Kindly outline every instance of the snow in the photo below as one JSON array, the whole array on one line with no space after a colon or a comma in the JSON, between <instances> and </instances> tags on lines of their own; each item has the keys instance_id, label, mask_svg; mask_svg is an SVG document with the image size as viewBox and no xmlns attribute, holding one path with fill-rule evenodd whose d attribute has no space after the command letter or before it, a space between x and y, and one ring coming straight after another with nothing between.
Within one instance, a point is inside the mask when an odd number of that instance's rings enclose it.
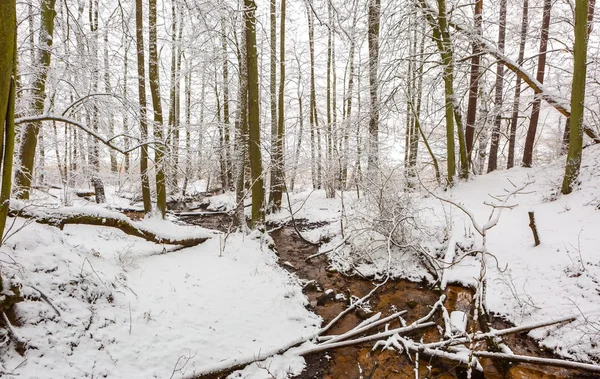
<instances>
[{"instance_id":1,"label":"snow","mask_svg":"<svg viewBox=\"0 0 600 379\"><path fill-rule=\"evenodd\" d=\"M597 253L600 227L600 212L597 208L600 200L600 146L591 146L585 150L579 187L570 195L564 196L559 193L564 167L562 160L531 169L518 167L507 171L499 171L460 183L444 196L462 204L480 222L486 221L492 209L483 203L492 201L489 195L500 195L513 188L511 182L518 186L533 181L525 190L530 193L517 196L508 204L518 204L516 208L504 210L496 226L487 231L487 250L494 258L488 258L487 306L489 310L518 324L571 315L581 316L578 321L560 327L532 331L530 335L540 340L542 344L565 356L582 361L600 360L600 347L597 342L600 331L600 257ZM430 199L432 204L437 203L453 214L453 237L465 241L473 238L476 244L482 244L481 237L474 237L472 224L464 214L450 210L452 206ZM471 257L469 262L462 261L451 269L450 281L467 283L478 275L478 266ZM528 218L528 211L534 211L542 245L535 247Z\"/></svg>"},{"instance_id":2,"label":"snow","mask_svg":"<svg viewBox=\"0 0 600 379\"><path fill-rule=\"evenodd\" d=\"M113 228L68 225L61 231L53 227L31 223L11 238L1 249L3 260L18 261L18 265L3 266L4 275L43 290L62 313L60 317L44 302L27 300L16 307L21 325L17 331L33 346L23 358L11 349L3 352L1 362L7 372L15 372L9 378L72 378L99 377L122 378L166 378L192 374L195 369L233 357L278 346L281 341L314 332L321 319L305 309L306 300L296 279L278 266L276 257L257 236L230 235L225 243L223 235L217 234L199 246L163 254L163 246L128 236ZM304 361L298 358L280 359L270 364L289 370L301 370ZM169 222L152 220L143 222L160 228L166 232L180 227ZM256 369L252 377L259 377L267 371ZM24 293L35 294L35 290L25 285ZM24 225L24 220L17 220L17 227Z\"/></svg>"},{"instance_id":3,"label":"snow","mask_svg":"<svg viewBox=\"0 0 600 379\"><path fill-rule=\"evenodd\" d=\"M296 277L281 268L273 251L269 250L270 239L259 235L226 234L149 217L133 223L168 238L208 237L205 243L188 249L158 244L123 234L119 229L97 226L67 225L63 230L17 218L9 233L15 232L0 249L3 276L11 282L21 283L26 300L16 306L17 331L31 346L23 358L0 336L0 369L6 378L145 378L186 377L235 361L245 361L313 337L322 320L304 307L307 303ZM565 161L561 160L531 169L519 167L472 178L444 191L401 193L395 184L385 192L392 225L409 213L413 220L401 228L407 244L418 244L422 250L394 248L386 237L386 228L376 228L371 198L351 192L337 193L334 199L326 198L324 191L302 191L291 194L292 212L284 205L282 211L267 218L274 223L303 219L310 223L328 223L305 233L305 237L315 241L326 239L320 251L327 251L333 268L381 277L386 274L413 280L434 280L415 252L425 252L439 263L438 269L443 272L441 285L454 284L476 287L481 270L481 252L486 252L486 303L488 310L516 324L527 324L574 315L579 317L575 322L534 330L529 334L560 355L584 362L597 362L600 358L600 261L597 232L600 228L600 145L585 148L580 182L573 193L565 197L559 193ZM303 370L305 360L294 353L311 347L310 342L232 373L231 378L286 378ZM107 208L78 199L73 207L33 209L41 214L87 213L103 217L126 217ZM492 215L489 203L498 203L497 197L526 183L530 184L505 204L512 206ZM232 192L210 198L210 209L233 209L236 201ZM535 247L529 225L528 211L534 211L542 245ZM454 312L449 317L457 330L464 330L465 314ZM44 292L61 312L60 316L40 298L36 288ZM435 196L460 204L466 213Z\"/></svg>"}]
</instances>

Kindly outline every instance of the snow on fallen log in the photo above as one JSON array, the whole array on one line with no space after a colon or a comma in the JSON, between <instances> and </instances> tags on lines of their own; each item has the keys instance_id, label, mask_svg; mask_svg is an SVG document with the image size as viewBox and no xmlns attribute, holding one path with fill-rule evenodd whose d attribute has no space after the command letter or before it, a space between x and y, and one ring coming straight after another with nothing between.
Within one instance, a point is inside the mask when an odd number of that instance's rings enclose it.
<instances>
[{"instance_id":1,"label":"snow on fallen log","mask_svg":"<svg viewBox=\"0 0 600 379\"><path fill-rule=\"evenodd\" d=\"M443 341L425 344L424 346L430 348L436 348L455 345L464 344L474 341L485 340L483 339L491 338L528 331L535 329L554 325L571 322L577 319L577 316L568 316L566 317L524 325L482 333L477 334L467 337L457 338Z\"/></svg>"},{"instance_id":2,"label":"snow on fallen log","mask_svg":"<svg viewBox=\"0 0 600 379\"><path fill-rule=\"evenodd\" d=\"M119 229L126 234L144 239L151 242L189 247L195 246L212 237L213 233L201 227L176 225L164 220L152 219L147 219L140 221L133 221L123 214L100 207L86 207L36 208L17 201L12 201L9 213L10 217L18 217L34 219L38 223L56 226L62 230L65 225L86 225L112 227Z\"/></svg>"},{"instance_id":3,"label":"snow on fallen log","mask_svg":"<svg viewBox=\"0 0 600 379\"><path fill-rule=\"evenodd\" d=\"M587 371L600 373L600 366L598 365L576 362L559 359L546 358L500 353L489 352L485 351L476 351L472 354L477 357L511 361L512 362L526 363L551 366L572 369L579 369Z\"/></svg>"}]
</instances>

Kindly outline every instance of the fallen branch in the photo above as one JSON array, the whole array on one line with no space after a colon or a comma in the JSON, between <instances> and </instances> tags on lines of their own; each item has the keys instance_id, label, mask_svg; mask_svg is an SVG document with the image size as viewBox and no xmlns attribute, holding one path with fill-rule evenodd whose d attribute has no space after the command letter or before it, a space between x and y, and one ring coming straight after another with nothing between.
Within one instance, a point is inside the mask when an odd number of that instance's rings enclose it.
<instances>
[{"instance_id":1,"label":"fallen branch","mask_svg":"<svg viewBox=\"0 0 600 379\"><path fill-rule=\"evenodd\" d=\"M338 245L333 248L323 251L316 253L306 258L305 261L308 261L319 256L327 254L336 250L342 246L348 241L349 237L348 236L342 240Z\"/></svg>"},{"instance_id":2,"label":"fallen branch","mask_svg":"<svg viewBox=\"0 0 600 379\"><path fill-rule=\"evenodd\" d=\"M370 329L383 324L396 318L408 312L404 309L403 311L397 312L391 315L384 318L365 325L359 325L355 328L345 333L335 336L328 336L324 337L324 344L329 344L341 341L349 338L363 333Z\"/></svg>"},{"instance_id":3,"label":"fallen branch","mask_svg":"<svg viewBox=\"0 0 600 379\"><path fill-rule=\"evenodd\" d=\"M180 239L170 238L142 228L140 225L136 225L132 220L125 216L120 214L116 214L111 216L105 215L97 215L78 213L66 213L55 210L47 210L43 212L35 212L23 210L10 209L9 214L12 217L18 217L34 219L38 223L45 224L57 227L62 230L67 224L84 225L101 226L117 228L126 234L144 239L151 242L174 245L180 245L186 247L192 247L200 244L206 241L208 237L195 237Z\"/></svg>"},{"instance_id":4,"label":"fallen branch","mask_svg":"<svg viewBox=\"0 0 600 379\"><path fill-rule=\"evenodd\" d=\"M325 343L294 352L298 355L306 355L326 350L354 345L375 340L394 335L407 334L416 330L437 325L433 322L427 322L422 324L415 324L405 327L397 328L382 332L367 336L366 336L351 340L332 343Z\"/></svg>"},{"instance_id":5,"label":"fallen branch","mask_svg":"<svg viewBox=\"0 0 600 379\"><path fill-rule=\"evenodd\" d=\"M430 348L435 348L463 344L475 341L483 340L489 338L498 337L504 335L513 334L531 330L543 327L555 325L563 323L572 322L578 318L575 316L569 316L563 318L519 326L493 331L486 333L475 334L474 336L464 337L426 344L423 346Z\"/></svg>"},{"instance_id":6,"label":"fallen branch","mask_svg":"<svg viewBox=\"0 0 600 379\"><path fill-rule=\"evenodd\" d=\"M528 356L507 354L503 353L496 353L484 351L476 351L472 354L477 357L495 359L504 360L514 362L527 363L558 367L570 369L579 369L587 371L600 373L600 366L598 365L575 362L559 359L543 358Z\"/></svg>"}]
</instances>

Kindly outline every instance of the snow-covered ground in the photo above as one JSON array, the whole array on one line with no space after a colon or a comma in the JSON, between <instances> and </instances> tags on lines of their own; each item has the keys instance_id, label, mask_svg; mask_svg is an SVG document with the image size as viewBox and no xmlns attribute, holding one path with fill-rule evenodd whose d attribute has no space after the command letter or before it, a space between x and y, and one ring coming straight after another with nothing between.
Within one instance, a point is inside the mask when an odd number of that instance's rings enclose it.
<instances>
[{"instance_id":1,"label":"snow-covered ground","mask_svg":"<svg viewBox=\"0 0 600 379\"><path fill-rule=\"evenodd\" d=\"M47 294L62 315L57 316L50 306L40 301L26 301L18 305L16 315L21 326L16 329L31 347L23 357L5 346L1 348L0 359L7 378L165 378L189 375L200 368L229 358L260 351L311 332L321 321L304 308L306 300L294 278L276 264L276 255L256 236L230 235L225 242L223 234L210 233L211 238L199 246L163 254L163 248L170 251L174 246L162 246L129 236L114 228L67 225L64 230L33 223L25 226L2 247L1 256L5 278L12 276L24 285L24 293L38 297L31 285ZM142 223L178 236L182 227L166 221L147 220ZM303 369L303 360L289 359L280 365L292 372ZM207 230L196 227L197 235L207 235ZM15 228L23 227L23 220L17 220ZM187 226L184 235L190 234Z\"/></svg>"},{"instance_id":2,"label":"snow-covered ground","mask_svg":"<svg viewBox=\"0 0 600 379\"><path fill-rule=\"evenodd\" d=\"M492 208L483 202L494 202L490 195L502 195L505 189L509 190L526 183L530 183L524 191L529 193L512 198L508 203L517 207L504 210L497 225L488 231L487 249L499 261L488 266L487 304L490 310L506 317L516 324L571 315L581 316L578 321L561 327L533 331L530 335L541 340L542 344L555 350L560 354L581 361L600 360L600 223L600 146L591 146L585 150L579 186L573 193L565 196L560 194L564 164L563 159L548 165L530 169L518 167L507 171L498 171L458 185L448 194L439 195L461 204L472 213L480 224L487 222ZM445 210L452 213L453 223L453 236L459 241L473 230L471 223L460 211L446 203ZM528 211L533 211L541 242L539 246L535 247L528 216ZM466 281L474 279L466 277L465 271L463 276ZM481 238L476 238L477 243L481 244Z\"/></svg>"},{"instance_id":3,"label":"snow-covered ground","mask_svg":"<svg viewBox=\"0 0 600 379\"><path fill-rule=\"evenodd\" d=\"M163 378L188 376L229 359L257 354L315 332L321 320L305 309L305 298L295 277L278 266L276 256L259 235L225 234L150 218L135 225L173 237L205 236L210 238L199 246L179 250L131 237L114 228L68 225L62 230L17 219L10 232L17 231L0 249L4 277L21 283L28 300L16 306L17 331L30 347L22 357L0 334L0 362L6 378ZM488 258L487 308L517 324L579 314L577 322L531 332L541 343L568 357L583 361L597 361L600 357L600 209L600 146L585 149L580 185L570 196L559 195L564 163L560 161L533 169L517 168L485 175L460 183L448 191L434 190L435 195L460 204L472 214L479 225L487 223L492 208L487 203L496 201L488 195L502 195L504 190L529 183L523 194L509 200L499 221L487 234L487 249L495 258ZM369 199L346 191L344 198L326 199L323 191L304 191L289 195L295 219L330 223L305 234L311 240L331 239L323 250L341 246L331 257L337 261L348 259L354 251L343 248L341 226L351 227ZM457 208L424 192L412 193L410 203L418 212L419 227L431 231L431 240L421 240L431 252L452 241L461 246L481 247L482 242L468 217ZM232 374L231 378L282 378L302 370L304 360L289 353ZM480 271L466 260L451 267L447 277L452 281L472 283ZM406 263L406 254L391 259L393 274L416 279L427 276L424 269ZM111 216L116 212L76 199L76 211ZM231 209L235 197L230 193L212 198L211 208ZM533 210L542 243L535 248L527 214ZM291 218L285 197L283 211L267 218L277 223ZM36 288L44 292L60 312L60 316L40 298ZM127 202L108 195L113 205ZM368 271L365 259L355 266ZM442 230L449 230L446 240L440 238ZM374 267L371 273L380 273L381 267ZM367 232L362 242L373 236Z\"/></svg>"}]
</instances>

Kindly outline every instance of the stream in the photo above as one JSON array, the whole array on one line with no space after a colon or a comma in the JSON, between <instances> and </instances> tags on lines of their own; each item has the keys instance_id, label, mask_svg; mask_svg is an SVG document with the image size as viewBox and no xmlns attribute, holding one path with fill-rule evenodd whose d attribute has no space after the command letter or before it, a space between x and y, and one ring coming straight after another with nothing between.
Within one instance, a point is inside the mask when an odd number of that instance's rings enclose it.
<instances>
[{"instance_id":1,"label":"stream","mask_svg":"<svg viewBox=\"0 0 600 379\"><path fill-rule=\"evenodd\" d=\"M372 290L377 283L357 276L348 276L331 270L326 255L316 257L307 262L306 258L318 252L318 247L307 243L299 237L293 227L283 226L271 232L282 267L295 274L306 283L303 290L309 301L308 308L323 318L325 325L348 306L349 298L361 298ZM324 379L347 378L354 379L415 378L415 363L410 360L406 353L399 354L396 350L372 350L373 341L306 356L306 368L296 379ZM327 334L334 335L348 331L377 312L382 312L382 318L400 310L407 310L406 314L402 316L408 324L428 314L433 304L439 299L441 293L429 287L427 283L416 283L405 280L390 280L372 295L368 303L368 307L360 308L346 315L329 330ZM472 378L498 379L502 378L519 379L531 378L546 379L573 378L594 378L594 375L576 370L528 364L510 364L483 358L479 359L484 369L484 374L474 371ZM419 364L419 378L467 378L465 370L452 362L439 359L422 358ZM517 354L550 358L559 357L543 349L525 333L505 336L503 341ZM449 286L446 291L447 298L445 305L449 311L470 305L473 295L471 290L460 286ZM197 217L182 217L184 222L209 228L223 230L225 225L229 225L230 218L227 214L205 215ZM432 342L442 340L443 323L437 312L433 319L440 327L432 327L414 332L407 336L416 341ZM491 324L493 328L500 329L513 326L500 319L492 317ZM225 378L231 371L199 377L205 379ZM388 328L401 327L399 320L393 320ZM310 228L310 224L303 227Z\"/></svg>"}]
</instances>

